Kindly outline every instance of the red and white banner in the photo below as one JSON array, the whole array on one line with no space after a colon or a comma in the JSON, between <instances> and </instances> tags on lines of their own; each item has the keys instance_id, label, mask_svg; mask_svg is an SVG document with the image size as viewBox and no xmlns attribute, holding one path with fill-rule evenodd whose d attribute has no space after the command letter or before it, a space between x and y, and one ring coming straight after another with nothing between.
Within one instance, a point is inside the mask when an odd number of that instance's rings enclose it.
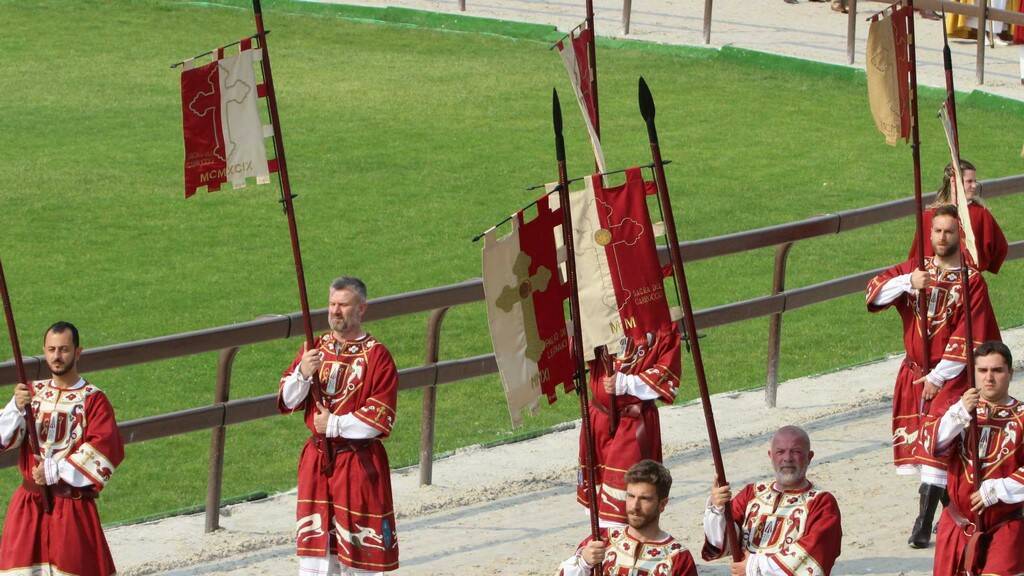
<instances>
[{"instance_id":1,"label":"red and white banner","mask_svg":"<svg viewBox=\"0 0 1024 576\"><path fill-rule=\"evenodd\" d=\"M606 172L605 161L599 137L596 128L598 122L592 83L594 75L590 58L590 45L594 40L592 31L585 23L568 35L569 47L565 45L565 40L560 41L556 44L556 48L561 56L567 71L586 124L593 148L596 161L600 172Z\"/></svg>"},{"instance_id":2,"label":"red and white banner","mask_svg":"<svg viewBox=\"0 0 1024 576\"><path fill-rule=\"evenodd\" d=\"M568 295L567 285L559 279L555 235L562 222L561 211L552 211L543 199L537 206L537 216L526 223L522 211L513 216L513 232L499 239L493 229L485 235L483 254L483 281L490 333L513 424L521 425L523 409L535 412L541 392L546 395L549 403L555 402L557 384L563 384L567 392L573 389L573 368L563 304Z\"/></svg>"},{"instance_id":3,"label":"red and white banner","mask_svg":"<svg viewBox=\"0 0 1024 576\"><path fill-rule=\"evenodd\" d=\"M217 50L215 61L196 67L192 60L185 62L181 76L182 110L185 152L185 197L190 197L200 188L205 186L210 192L219 190L222 184L230 181L235 189L244 187L248 179L253 178L257 184L270 183L269 173L277 169L275 161L268 162L264 139L273 135L272 126L262 124L257 104L258 98L263 95L263 85L257 83L253 66L261 60L261 51L252 49L252 39L241 41L239 54L225 58L222 49Z\"/></svg>"},{"instance_id":4,"label":"red and white banner","mask_svg":"<svg viewBox=\"0 0 1024 576\"><path fill-rule=\"evenodd\" d=\"M948 108L948 100L943 102L939 110L939 116L943 126L954 172L954 178L951 192L953 201L957 207L961 230L963 231L963 244L966 248L972 265L976 266L979 261L977 245L969 210L969 201L966 196L962 172L960 168L959 156Z\"/></svg>"},{"instance_id":5,"label":"red and white banner","mask_svg":"<svg viewBox=\"0 0 1024 576\"><path fill-rule=\"evenodd\" d=\"M620 186L604 188L598 175L588 176L584 190L570 193L573 220L575 259L581 311L584 354L586 360L593 360L595 347L605 346L610 354L622 352L624 335L636 340L648 333L655 334L672 324L663 284L667 269L661 267L657 253L655 237L661 234L660 226L652 224L645 197L656 193L654 182L645 182L640 167L626 170L626 182Z\"/></svg>"}]
</instances>

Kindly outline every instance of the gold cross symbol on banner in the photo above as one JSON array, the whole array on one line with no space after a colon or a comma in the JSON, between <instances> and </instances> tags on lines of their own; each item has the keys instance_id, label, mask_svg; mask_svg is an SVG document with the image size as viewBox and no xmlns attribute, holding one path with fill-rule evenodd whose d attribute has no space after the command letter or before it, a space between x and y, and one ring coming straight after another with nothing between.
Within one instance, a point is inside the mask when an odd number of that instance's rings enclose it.
<instances>
[{"instance_id":1,"label":"gold cross symbol on banner","mask_svg":"<svg viewBox=\"0 0 1024 576\"><path fill-rule=\"evenodd\" d=\"M504 287L500 295L495 302L499 309L505 312L511 312L516 302L521 304L527 346L524 356L534 362L538 362L544 349L544 342L540 337L534 308L532 304L531 296L533 292L541 292L547 289L552 276L551 270L541 266L533 276L529 276L530 256L521 251L517 256L512 268L517 280L517 285Z\"/></svg>"}]
</instances>

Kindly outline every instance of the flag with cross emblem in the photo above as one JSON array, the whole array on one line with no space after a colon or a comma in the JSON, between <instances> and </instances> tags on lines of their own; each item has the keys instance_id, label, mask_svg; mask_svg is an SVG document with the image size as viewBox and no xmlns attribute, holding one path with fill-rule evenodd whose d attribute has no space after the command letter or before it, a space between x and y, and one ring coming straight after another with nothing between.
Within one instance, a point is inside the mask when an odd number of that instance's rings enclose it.
<instances>
[{"instance_id":1,"label":"flag with cross emblem","mask_svg":"<svg viewBox=\"0 0 1024 576\"><path fill-rule=\"evenodd\" d=\"M195 59L185 60L181 76L182 110L185 154L185 197L191 197L199 187L206 187L208 191L217 191L223 183L231 182L234 188L244 187L250 178L258 184L270 183L269 173L277 171L277 163L273 160L268 161L264 139L273 135L272 126L262 124L257 102L265 93L264 85L257 82L253 65L261 59L261 50L253 49L251 38L240 42L237 54L225 58L223 47L213 51L214 61L197 67Z\"/></svg>"},{"instance_id":2,"label":"flag with cross emblem","mask_svg":"<svg viewBox=\"0 0 1024 576\"><path fill-rule=\"evenodd\" d=\"M567 285L561 281L558 269L555 234L562 221L560 211L553 211L545 200L537 203L537 215L527 222L522 211L514 215L512 232L500 238L493 229L486 234L483 252L483 283L491 337L513 424L521 425L523 410L536 411L540 394L545 394L549 403L555 402L557 385L563 384L566 391L572 390L572 366L563 303L568 296Z\"/></svg>"}]
</instances>

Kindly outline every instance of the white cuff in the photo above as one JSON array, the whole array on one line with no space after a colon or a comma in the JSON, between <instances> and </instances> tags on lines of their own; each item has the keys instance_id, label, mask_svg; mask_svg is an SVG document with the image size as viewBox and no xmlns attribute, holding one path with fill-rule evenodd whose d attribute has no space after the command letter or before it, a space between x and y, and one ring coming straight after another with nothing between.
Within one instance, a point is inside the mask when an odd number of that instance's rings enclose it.
<instances>
[{"instance_id":1,"label":"white cuff","mask_svg":"<svg viewBox=\"0 0 1024 576\"><path fill-rule=\"evenodd\" d=\"M709 496L704 513L703 523L705 536L709 544L720 550L724 549L724 540L726 525L724 514L724 508L714 506Z\"/></svg>"},{"instance_id":2,"label":"white cuff","mask_svg":"<svg viewBox=\"0 0 1024 576\"><path fill-rule=\"evenodd\" d=\"M979 492L981 496L982 503L986 508L990 507L999 502L999 494L998 496L996 485L1001 483L1001 479L989 479L983 481L980 486Z\"/></svg>"},{"instance_id":3,"label":"white cuff","mask_svg":"<svg viewBox=\"0 0 1024 576\"><path fill-rule=\"evenodd\" d=\"M302 375L298 365L293 372L282 379L281 398L285 407L291 410L297 408L306 398L309 392L312 381L312 378L307 378Z\"/></svg>"},{"instance_id":4,"label":"white cuff","mask_svg":"<svg viewBox=\"0 0 1024 576\"><path fill-rule=\"evenodd\" d=\"M381 431L371 426L360 420L352 413L341 415L331 414L329 417L326 432L326 436L330 438L337 438L341 437L354 440L367 439L374 438L381 435Z\"/></svg>"},{"instance_id":5,"label":"white cuff","mask_svg":"<svg viewBox=\"0 0 1024 576\"><path fill-rule=\"evenodd\" d=\"M0 448L5 449L11 448L15 440L20 438L18 434L24 425L24 416L22 411L18 408L13 396L0 413Z\"/></svg>"},{"instance_id":6,"label":"white cuff","mask_svg":"<svg viewBox=\"0 0 1024 576\"><path fill-rule=\"evenodd\" d=\"M57 462L52 457L46 457L43 461L43 468L46 485L52 485L57 483L59 479L59 475Z\"/></svg>"},{"instance_id":7,"label":"white cuff","mask_svg":"<svg viewBox=\"0 0 1024 576\"><path fill-rule=\"evenodd\" d=\"M915 290L911 287L910 274L904 274L890 279L882 287L870 303L877 306L883 306L890 303L905 293L911 293Z\"/></svg>"},{"instance_id":8,"label":"white cuff","mask_svg":"<svg viewBox=\"0 0 1024 576\"><path fill-rule=\"evenodd\" d=\"M652 400L660 398L660 394L655 390L646 384L639 376L626 374L621 372L616 372L615 379L615 387L616 395L630 395L642 400Z\"/></svg>"},{"instance_id":9,"label":"white cuff","mask_svg":"<svg viewBox=\"0 0 1024 576\"><path fill-rule=\"evenodd\" d=\"M946 359L942 359L937 364L929 373L926 377L929 382L936 386L941 388L945 382L953 379L960 375L966 366L964 362L955 361Z\"/></svg>"}]
</instances>

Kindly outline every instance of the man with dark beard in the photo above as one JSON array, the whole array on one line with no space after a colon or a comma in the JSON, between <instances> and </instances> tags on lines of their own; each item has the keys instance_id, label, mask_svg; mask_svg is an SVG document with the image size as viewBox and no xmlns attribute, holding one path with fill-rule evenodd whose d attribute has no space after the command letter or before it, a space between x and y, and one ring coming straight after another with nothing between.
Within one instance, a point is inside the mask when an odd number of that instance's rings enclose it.
<instances>
[{"instance_id":1,"label":"man with dark beard","mask_svg":"<svg viewBox=\"0 0 1024 576\"><path fill-rule=\"evenodd\" d=\"M910 475L920 474L919 509L908 543L912 548L924 548L929 544L934 516L939 502L944 498L947 481L946 461L931 454L924 446L928 440L924 431L942 417L950 407L959 400L969 384L964 370L968 353L983 342L1000 339L998 325L989 299L987 285L981 274L973 268L967 269L972 327L970 343L968 339L960 264L960 233L956 207L948 204L935 208L929 233L934 255L926 260L924 269L918 269L915 260L910 260L890 268L872 279L867 288L866 301L869 312L878 312L893 306L898 312L902 322L906 355L898 373L893 396L893 451L897 474ZM919 298L924 298L927 316L928 349L926 354L920 330ZM929 370L925 375L923 366L928 366Z\"/></svg>"},{"instance_id":2,"label":"man with dark beard","mask_svg":"<svg viewBox=\"0 0 1024 576\"><path fill-rule=\"evenodd\" d=\"M833 494L816 488L806 477L807 468L814 456L807 433L797 426L784 426L773 434L769 454L775 474L774 481L768 480L748 485L733 498L729 485L713 486L704 517L705 543L702 552L703 558L708 561L720 558L727 553L724 546L726 525L724 507L729 505L734 526L730 530L740 529L740 544L744 551L743 561L731 563L731 575L787 576L794 574L813 576L828 575L841 551L842 533L840 511Z\"/></svg>"},{"instance_id":3,"label":"man with dark beard","mask_svg":"<svg viewBox=\"0 0 1024 576\"><path fill-rule=\"evenodd\" d=\"M296 539L300 575L375 574L398 569L398 541L393 508L388 457L381 440L389 435L394 425L399 373L387 348L362 329L362 319L367 307L366 285L356 277L336 278L329 290L328 321L331 331L318 337L311 350L302 349L281 378L278 403L282 413L302 412L311 435L299 456Z\"/></svg>"},{"instance_id":4,"label":"man with dark beard","mask_svg":"<svg viewBox=\"0 0 1024 576\"><path fill-rule=\"evenodd\" d=\"M627 526L601 529L601 539L586 538L578 547L576 554L561 564L558 576L588 576L595 573L595 567L600 566L596 574L603 576L616 576L622 574L643 574L673 576L696 576L697 572L691 555L680 542L661 529L659 521L667 503L672 481L669 471L660 463L647 459L634 464L625 474Z\"/></svg>"},{"instance_id":5,"label":"man with dark beard","mask_svg":"<svg viewBox=\"0 0 1024 576\"><path fill-rule=\"evenodd\" d=\"M21 487L16 490L9 504L0 545L0 574L73 574L83 576L106 576L117 572L102 530L94 501L124 457L123 445L112 406L103 392L79 376L77 365L81 352L78 330L69 322L56 322L44 334L44 354L52 379L16 384L13 398L0 413L0 450L19 448L18 464L23 478ZM35 452L29 445L23 409L32 402L39 446ZM43 485L49 486L52 509L48 514L45 510Z\"/></svg>"}]
</instances>

